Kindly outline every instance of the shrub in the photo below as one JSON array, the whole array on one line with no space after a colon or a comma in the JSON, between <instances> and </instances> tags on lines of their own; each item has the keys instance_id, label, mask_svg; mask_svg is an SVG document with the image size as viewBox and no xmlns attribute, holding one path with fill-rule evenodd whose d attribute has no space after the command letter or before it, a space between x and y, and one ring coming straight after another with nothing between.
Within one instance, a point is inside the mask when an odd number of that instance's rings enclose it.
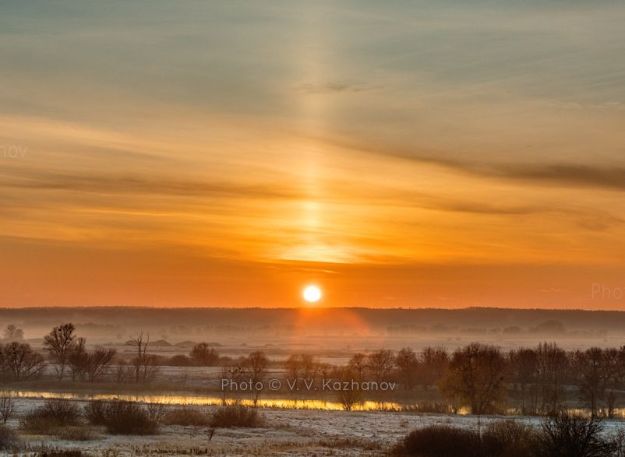
<instances>
[{"instance_id":1,"label":"shrub","mask_svg":"<svg viewBox=\"0 0 625 457\"><path fill-rule=\"evenodd\" d=\"M92 424L97 425L104 425L108 433L115 434L142 435L158 434L158 423L145 407L134 402L120 401L114 401L98 405L89 405L87 417Z\"/></svg>"},{"instance_id":2,"label":"shrub","mask_svg":"<svg viewBox=\"0 0 625 457\"><path fill-rule=\"evenodd\" d=\"M542 457L609 457L617 450L615 441L602 438L603 427L596 417L587 418L562 414L558 414L547 419L544 423L537 444L537 456Z\"/></svg>"},{"instance_id":3,"label":"shrub","mask_svg":"<svg viewBox=\"0 0 625 457\"><path fill-rule=\"evenodd\" d=\"M611 440L614 446L614 457L625 457L625 431L621 429L611 435Z\"/></svg>"},{"instance_id":4,"label":"shrub","mask_svg":"<svg viewBox=\"0 0 625 457\"><path fill-rule=\"evenodd\" d=\"M168 411L164 416L163 421L166 424L170 425L193 426L207 426L210 422L210 417L201 411L188 407L184 407Z\"/></svg>"},{"instance_id":5,"label":"shrub","mask_svg":"<svg viewBox=\"0 0 625 457\"><path fill-rule=\"evenodd\" d=\"M5 425L13 415L15 411L15 404L13 396L10 392L3 392L0 396L0 419Z\"/></svg>"},{"instance_id":6,"label":"shrub","mask_svg":"<svg viewBox=\"0 0 625 457\"><path fill-rule=\"evenodd\" d=\"M84 414L89 423L100 426L106 424L106 409L107 403L103 401L99 400L94 400L87 403L84 408Z\"/></svg>"},{"instance_id":7,"label":"shrub","mask_svg":"<svg viewBox=\"0 0 625 457\"><path fill-rule=\"evenodd\" d=\"M19 442L18 438L16 434L13 430L8 427L4 425L0 425L0 450L6 451L14 449L18 447Z\"/></svg>"},{"instance_id":8,"label":"shrub","mask_svg":"<svg viewBox=\"0 0 625 457\"><path fill-rule=\"evenodd\" d=\"M536 433L530 428L512 421L503 421L488 426L481 435L475 431L446 426L431 426L411 432L396 449L396 453L402 455L425 457L529 457L533 455L534 447L536 440Z\"/></svg>"},{"instance_id":9,"label":"shrub","mask_svg":"<svg viewBox=\"0 0 625 457\"><path fill-rule=\"evenodd\" d=\"M480 457L480 438L478 434L472 431L446 426L431 426L424 428L415 430L408 434L401 444L396 448L397 454L403 455L423 457Z\"/></svg>"},{"instance_id":10,"label":"shrub","mask_svg":"<svg viewBox=\"0 0 625 457\"><path fill-rule=\"evenodd\" d=\"M210 421L210 425L214 427L228 428L233 427L246 427L250 428L262 425L262 419L259 415L256 409L246 407L239 405L230 405L221 407L216 411L214 412Z\"/></svg>"},{"instance_id":11,"label":"shrub","mask_svg":"<svg viewBox=\"0 0 625 457\"><path fill-rule=\"evenodd\" d=\"M529 426L510 420L490 424L483 432L481 438L481 445L484 455L490 455L504 457L528 457L533 455L536 446L538 435L536 431Z\"/></svg>"},{"instance_id":12,"label":"shrub","mask_svg":"<svg viewBox=\"0 0 625 457\"><path fill-rule=\"evenodd\" d=\"M149 421L150 420L158 424L161 423L165 413L165 409L164 405L155 403L149 403L145 406Z\"/></svg>"},{"instance_id":13,"label":"shrub","mask_svg":"<svg viewBox=\"0 0 625 457\"><path fill-rule=\"evenodd\" d=\"M55 399L53 400L48 400L40 407L30 412L21 419L20 423L20 427L25 430L32 432L45 434L54 433L57 428L61 427L79 425L81 414L77 405L71 401Z\"/></svg>"},{"instance_id":14,"label":"shrub","mask_svg":"<svg viewBox=\"0 0 625 457\"><path fill-rule=\"evenodd\" d=\"M563 414L546 419L541 430L535 430L530 427L511 421L501 421L488 426L481 435L475 431L445 426L432 426L412 431L395 449L395 454L419 457L597 457L620 457L623 446L623 435L610 438L602 436L602 428L597 418L584 418Z\"/></svg>"},{"instance_id":15,"label":"shrub","mask_svg":"<svg viewBox=\"0 0 625 457\"><path fill-rule=\"evenodd\" d=\"M168 366L181 367L185 367L193 365L193 363L191 359L185 355L174 355L165 362Z\"/></svg>"}]
</instances>

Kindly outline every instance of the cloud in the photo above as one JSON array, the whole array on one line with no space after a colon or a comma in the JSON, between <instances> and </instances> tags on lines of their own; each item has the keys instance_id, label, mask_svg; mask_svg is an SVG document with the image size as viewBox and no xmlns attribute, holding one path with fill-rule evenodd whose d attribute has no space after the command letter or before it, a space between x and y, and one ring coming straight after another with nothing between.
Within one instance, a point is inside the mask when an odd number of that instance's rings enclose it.
<instances>
[{"instance_id":1,"label":"cloud","mask_svg":"<svg viewBox=\"0 0 625 457\"><path fill-rule=\"evenodd\" d=\"M616 166L612 167L560 163L556 164L530 165L518 164L495 166L491 173L487 170L481 174L493 174L507 178L556 184L613 189L621 191L625 190L625 168Z\"/></svg>"},{"instance_id":2,"label":"cloud","mask_svg":"<svg viewBox=\"0 0 625 457\"><path fill-rule=\"evenodd\" d=\"M580 217L577 223L579 227L588 230L598 232L606 231L615 226L619 226L625 223L624 219L605 213L594 213L596 214L591 214Z\"/></svg>"},{"instance_id":3,"label":"cloud","mask_svg":"<svg viewBox=\"0 0 625 457\"><path fill-rule=\"evenodd\" d=\"M434 199L430 205L423 206L431 209L465 213L487 215L526 215L539 213L549 211L548 208L528 206L518 206L492 205L484 203L467 201L443 199Z\"/></svg>"},{"instance_id":4,"label":"cloud","mask_svg":"<svg viewBox=\"0 0 625 457\"><path fill-rule=\"evenodd\" d=\"M370 91L376 89L375 87L362 84L334 81L327 81L329 82L317 83L313 83L309 82L300 84L294 88L298 92L309 94L340 93L350 93Z\"/></svg>"},{"instance_id":5,"label":"cloud","mask_svg":"<svg viewBox=\"0 0 625 457\"><path fill-rule=\"evenodd\" d=\"M119 176L93 173L83 174L36 172L28 172L20 174L12 172L9 179L5 179L1 186L23 189L42 190L55 190L76 192L146 194L157 194L175 196L226 196L252 198L298 198L303 196L294 190L267 185L255 184L239 184L228 182L206 181L163 178L156 176L141 176L135 175Z\"/></svg>"},{"instance_id":6,"label":"cloud","mask_svg":"<svg viewBox=\"0 0 625 457\"><path fill-rule=\"evenodd\" d=\"M525 181L539 184L606 189L625 191L625 167L619 165L601 164L592 165L579 163L553 162L538 163L504 162L494 160L490 162L459 158L448 153L437 154L437 152L419 153L393 148L378 148L344 143L335 141L338 145L362 152L438 166L474 176L481 177Z\"/></svg>"}]
</instances>

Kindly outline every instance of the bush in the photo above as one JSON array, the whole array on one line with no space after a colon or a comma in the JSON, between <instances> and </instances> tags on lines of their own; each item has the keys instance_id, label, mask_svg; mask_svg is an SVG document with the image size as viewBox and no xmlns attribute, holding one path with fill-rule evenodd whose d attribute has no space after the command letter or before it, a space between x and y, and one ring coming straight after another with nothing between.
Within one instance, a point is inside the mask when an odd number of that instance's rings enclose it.
<instances>
[{"instance_id":1,"label":"bush","mask_svg":"<svg viewBox=\"0 0 625 457\"><path fill-rule=\"evenodd\" d=\"M165 409L164 405L156 403L148 403L145 407L149 420L157 424L161 423L165 413Z\"/></svg>"},{"instance_id":2,"label":"bush","mask_svg":"<svg viewBox=\"0 0 625 457\"><path fill-rule=\"evenodd\" d=\"M487 427L481 435L475 431L446 426L432 426L412 431L396 449L396 453L402 455L425 457L529 457L533 456L536 433L530 428L512 421L505 421L492 424Z\"/></svg>"},{"instance_id":3,"label":"bush","mask_svg":"<svg viewBox=\"0 0 625 457\"><path fill-rule=\"evenodd\" d=\"M87 403L84 408L84 414L89 423L100 426L102 425L106 425L106 407L107 403L103 401L99 400L95 400Z\"/></svg>"},{"instance_id":4,"label":"bush","mask_svg":"<svg viewBox=\"0 0 625 457\"><path fill-rule=\"evenodd\" d=\"M158 433L158 422L149 412L145 407L134 402L120 401L114 401L96 405L91 404L87 406L88 410L87 417L92 424L97 425L104 425L108 433L115 434L140 435L149 435Z\"/></svg>"},{"instance_id":5,"label":"bush","mask_svg":"<svg viewBox=\"0 0 625 457\"><path fill-rule=\"evenodd\" d=\"M4 425L0 425L0 450L6 451L15 449L18 447L19 441L17 435L13 430L8 427Z\"/></svg>"},{"instance_id":6,"label":"bush","mask_svg":"<svg viewBox=\"0 0 625 457\"><path fill-rule=\"evenodd\" d=\"M193 362L190 358L185 355L174 355L166 361L166 365L168 366L181 367L185 367L192 366Z\"/></svg>"},{"instance_id":7,"label":"bush","mask_svg":"<svg viewBox=\"0 0 625 457\"><path fill-rule=\"evenodd\" d=\"M475 432L458 428L445 426L431 426L424 428L415 430L408 434L401 444L396 448L397 454L410 456L427 457L480 457L480 436Z\"/></svg>"},{"instance_id":8,"label":"bush","mask_svg":"<svg viewBox=\"0 0 625 457\"><path fill-rule=\"evenodd\" d=\"M214 427L228 428L233 427L246 427L250 428L254 427L258 427L262 425L262 420L256 409L246 407L239 405L229 405L221 407L216 411L214 413L210 421L210 425Z\"/></svg>"},{"instance_id":9,"label":"bush","mask_svg":"<svg viewBox=\"0 0 625 457\"><path fill-rule=\"evenodd\" d=\"M549 418L544 422L537 444L537 456L542 457L610 457L617 450L615 441L604 439L602 435L603 428L598 418L586 418L564 414L560 414Z\"/></svg>"},{"instance_id":10,"label":"bush","mask_svg":"<svg viewBox=\"0 0 625 457\"><path fill-rule=\"evenodd\" d=\"M481 438L481 444L484 455L490 455L504 457L528 457L533 455L537 443L538 435L534 429L526 425L510 420L490 424L484 431Z\"/></svg>"},{"instance_id":11,"label":"bush","mask_svg":"<svg viewBox=\"0 0 625 457\"><path fill-rule=\"evenodd\" d=\"M79 425L81 414L77 405L71 401L55 399L53 400L48 400L40 407L28 413L20 422L20 427L25 430L36 433L40 433L44 434L55 433L56 429L60 427Z\"/></svg>"},{"instance_id":12,"label":"bush","mask_svg":"<svg viewBox=\"0 0 625 457\"><path fill-rule=\"evenodd\" d=\"M611 440L614 446L614 457L625 457L625 431L621 429L611 435Z\"/></svg>"},{"instance_id":13,"label":"bush","mask_svg":"<svg viewBox=\"0 0 625 457\"><path fill-rule=\"evenodd\" d=\"M610 438L602 436L602 428L597 418L584 418L563 414L546 419L541 430L535 430L530 427L511 421L502 421L489 425L481 435L475 431L445 426L432 426L412 431L395 449L395 454L419 457L597 457L621 457L620 453L625 447L625 440L622 435Z\"/></svg>"},{"instance_id":14,"label":"bush","mask_svg":"<svg viewBox=\"0 0 625 457\"><path fill-rule=\"evenodd\" d=\"M201 411L188 407L184 407L168 411L164 416L163 423L170 425L193 426L206 426L210 424L210 417Z\"/></svg>"}]
</instances>

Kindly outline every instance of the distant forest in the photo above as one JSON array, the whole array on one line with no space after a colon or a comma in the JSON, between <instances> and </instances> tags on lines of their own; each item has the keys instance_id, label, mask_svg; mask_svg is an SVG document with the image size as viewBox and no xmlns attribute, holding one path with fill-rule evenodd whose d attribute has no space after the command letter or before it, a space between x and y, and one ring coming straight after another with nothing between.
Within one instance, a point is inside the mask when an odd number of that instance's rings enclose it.
<instances>
[{"instance_id":1,"label":"distant forest","mask_svg":"<svg viewBox=\"0 0 625 457\"><path fill-rule=\"evenodd\" d=\"M303 327L310 331L354 331L393 334L432 333L473 333L534 334L554 337L584 333L597 335L608 334L615 335L625 333L625 312L607 311L476 308L456 309L379 309L365 308L293 309L279 308L146 308L124 307L99 307L89 308L0 308L0 325L14 324L29 330L29 336L36 329L45 329L62 322L73 322L82 329L99 333L114 332L116 328L146 328L178 327L203 328L216 333L246 331L277 333Z\"/></svg>"}]
</instances>

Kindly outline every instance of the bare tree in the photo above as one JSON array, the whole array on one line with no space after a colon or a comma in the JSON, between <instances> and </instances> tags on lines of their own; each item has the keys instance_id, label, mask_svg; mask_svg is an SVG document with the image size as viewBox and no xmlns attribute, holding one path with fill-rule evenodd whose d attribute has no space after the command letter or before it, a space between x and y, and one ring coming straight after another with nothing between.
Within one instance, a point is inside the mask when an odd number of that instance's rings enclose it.
<instances>
[{"instance_id":1,"label":"bare tree","mask_svg":"<svg viewBox=\"0 0 625 457\"><path fill-rule=\"evenodd\" d=\"M425 347L422 352L419 359L420 363L419 378L425 390L430 386L434 386L438 384L446 373L449 365L449 356L445 349L439 348Z\"/></svg>"},{"instance_id":2,"label":"bare tree","mask_svg":"<svg viewBox=\"0 0 625 457\"><path fill-rule=\"evenodd\" d=\"M59 380L63 379L69 357L73 349L74 343L76 338L74 334L75 328L72 323L66 323L53 328L49 334L44 337L44 346L49 353L52 359L56 362L57 366L55 367Z\"/></svg>"},{"instance_id":3,"label":"bare tree","mask_svg":"<svg viewBox=\"0 0 625 457\"><path fill-rule=\"evenodd\" d=\"M388 350L379 350L368 355L367 360L367 366L371 372L373 379L377 382L387 381L389 380L394 367L394 355L392 351Z\"/></svg>"},{"instance_id":4,"label":"bare tree","mask_svg":"<svg viewBox=\"0 0 625 457\"><path fill-rule=\"evenodd\" d=\"M411 348L402 348L397 354L395 361L398 371L399 381L405 389L410 390L415 386L419 366L419 362L416 354Z\"/></svg>"},{"instance_id":5,"label":"bare tree","mask_svg":"<svg viewBox=\"0 0 625 457\"><path fill-rule=\"evenodd\" d=\"M303 363L300 354L293 354L288 357L285 363L285 367L287 372L287 377L293 380L297 380L302 378L301 374L303 367Z\"/></svg>"},{"instance_id":6,"label":"bare tree","mask_svg":"<svg viewBox=\"0 0 625 457\"><path fill-rule=\"evenodd\" d=\"M223 365L221 369L221 376L222 382L228 380L231 384L235 383L239 383L243 378L245 376L246 370L244 366L245 359L241 359L233 361ZM225 407L226 403L226 397L227 389L222 389L222 403Z\"/></svg>"},{"instance_id":7,"label":"bare tree","mask_svg":"<svg viewBox=\"0 0 625 457\"><path fill-rule=\"evenodd\" d=\"M195 365L202 366L211 366L216 365L219 360L219 356L216 350L208 345L207 343L199 343L194 346L190 352L189 356Z\"/></svg>"},{"instance_id":8,"label":"bare tree","mask_svg":"<svg viewBox=\"0 0 625 457\"><path fill-rule=\"evenodd\" d=\"M14 402L13 397L11 393L7 391L0 393L0 418L5 425L10 418L11 418L14 413Z\"/></svg>"},{"instance_id":9,"label":"bare tree","mask_svg":"<svg viewBox=\"0 0 625 457\"><path fill-rule=\"evenodd\" d=\"M537 380L539 384L541 399L541 411L544 413L555 414L560 411L562 405L563 397L564 382L569 368L569 360L565 351L560 348L555 344L542 343L538 346L537 353Z\"/></svg>"},{"instance_id":10,"label":"bare tree","mask_svg":"<svg viewBox=\"0 0 625 457\"><path fill-rule=\"evenodd\" d=\"M338 399L345 411L351 411L356 405L362 401L362 392L360 388L360 384L352 382L357 375L349 365L346 367L337 369L334 374L334 378L339 381L341 387L335 390Z\"/></svg>"},{"instance_id":11,"label":"bare tree","mask_svg":"<svg viewBox=\"0 0 625 457\"><path fill-rule=\"evenodd\" d=\"M102 378L116 354L115 349L108 349L99 347L87 354L87 359L86 368L88 381L93 383Z\"/></svg>"},{"instance_id":12,"label":"bare tree","mask_svg":"<svg viewBox=\"0 0 625 457\"><path fill-rule=\"evenodd\" d=\"M504 392L504 371L506 367L505 359L496 347L474 343L455 351L450 362L448 373L441 383L441 390L448 398L457 399L470 406L473 414L483 414L494 410L496 402L502 399Z\"/></svg>"},{"instance_id":13,"label":"bare tree","mask_svg":"<svg viewBox=\"0 0 625 457\"><path fill-rule=\"evenodd\" d=\"M606 390L616 375L618 368L615 363L618 358L618 354L616 351L604 350L600 348L595 347L582 351L576 351L573 355L573 363L574 372L577 376L579 384L579 391L581 399L587 402L591 409L591 415L595 416L597 413L599 402L605 400L606 396Z\"/></svg>"},{"instance_id":14,"label":"bare tree","mask_svg":"<svg viewBox=\"0 0 625 457\"><path fill-rule=\"evenodd\" d=\"M72 381L81 380L85 377L87 370L88 355L86 349L86 340L83 338L78 338L75 343L73 349L68 358L68 362L72 377Z\"/></svg>"},{"instance_id":15,"label":"bare tree","mask_svg":"<svg viewBox=\"0 0 625 457\"><path fill-rule=\"evenodd\" d=\"M301 376L305 379L314 379L318 375L320 368L319 364L311 354L301 354Z\"/></svg>"},{"instance_id":16,"label":"bare tree","mask_svg":"<svg viewBox=\"0 0 625 457\"><path fill-rule=\"evenodd\" d=\"M18 328L13 324L9 324L4 331L4 339L9 342L20 341L22 341L24 336L23 331L23 330Z\"/></svg>"},{"instance_id":17,"label":"bare tree","mask_svg":"<svg viewBox=\"0 0 625 457\"><path fill-rule=\"evenodd\" d=\"M116 366L114 372L114 376L115 382L120 383L130 383L134 379L135 375L135 371L134 367L127 364L125 360L120 360Z\"/></svg>"},{"instance_id":18,"label":"bare tree","mask_svg":"<svg viewBox=\"0 0 625 457\"><path fill-rule=\"evenodd\" d=\"M304 382L308 381L312 381L318 377L321 367L312 355L308 354L294 354L289 357L285 363L287 374L287 378L291 380L293 386L298 387Z\"/></svg>"},{"instance_id":19,"label":"bare tree","mask_svg":"<svg viewBox=\"0 0 625 457\"><path fill-rule=\"evenodd\" d=\"M29 344L23 343L13 342L2 347L2 366L3 370L10 378L18 381L33 378L39 376L45 367L45 362L42 356L31 348Z\"/></svg>"},{"instance_id":20,"label":"bare tree","mask_svg":"<svg viewBox=\"0 0 625 457\"><path fill-rule=\"evenodd\" d=\"M145 338L142 332L135 338L130 341L130 344L136 348L136 354L132 361L132 364L134 368L135 380L136 383L147 383L152 381L158 372L157 360L155 356L148 353L148 349L150 341L149 334Z\"/></svg>"},{"instance_id":21,"label":"bare tree","mask_svg":"<svg viewBox=\"0 0 625 457\"><path fill-rule=\"evenodd\" d=\"M348 364L348 368L349 367L356 380L360 381L364 380L365 371L367 367L367 356L362 353L357 353L353 355Z\"/></svg>"},{"instance_id":22,"label":"bare tree","mask_svg":"<svg viewBox=\"0 0 625 457\"><path fill-rule=\"evenodd\" d=\"M605 369L608 373L606 379L606 390L605 395L608 417L614 418L616 410L617 392L621 387L623 378L625 374L624 371L625 367L622 362L621 351L615 348L604 349L604 365Z\"/></svg>"},{"instance_id":23,"label":"bare tree","mask_svg":"<svg viewBox=\"0 0 625 457\"><path fill-rule=\"evenodd\" d=\"M245 361L245 366L249 371L251 380L253 384L254 399L253 399L255 407L258 400L261 392L262 391L255 386L262 381L266 373L269 361L265 354L261 351L255 351L250 354Z\"/></svg>"},{"instance_id":24,"label":"bare tree","mask_svg":"<svg viewBox=\"0 0 625 457\"><path fill-rule=\"evenodd\" d=\"M536 412L537 402L535 394L535 385L537 379L538 367L538 360L536 351L532 349L522 348L523 349L514 350L509 353L509 358L511 370L512 381L519 386L521 401L521 412L524 414ZM534 393L529 400L532 400L528 406L528 393ZM532 392L527 391L534 390Z\"/></svg>"}]
</instances>

